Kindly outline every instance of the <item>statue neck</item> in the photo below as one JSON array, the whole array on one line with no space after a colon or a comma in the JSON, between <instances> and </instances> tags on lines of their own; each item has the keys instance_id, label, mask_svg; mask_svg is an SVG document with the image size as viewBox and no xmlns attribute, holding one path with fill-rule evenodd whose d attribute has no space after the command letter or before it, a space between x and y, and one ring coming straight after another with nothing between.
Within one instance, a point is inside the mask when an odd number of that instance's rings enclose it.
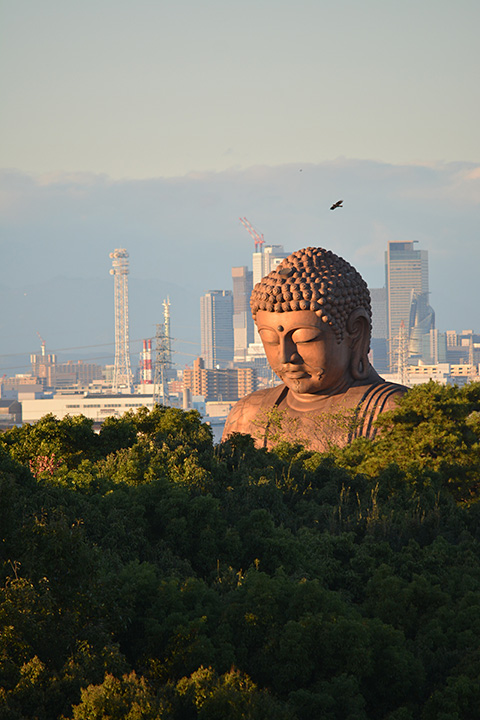
<instances>
[{"instance_id":1,"label":"statue neck","mask_svg":"<svg viewBox=\"0 0 480 720\"><path fill-rule=\"evenodd\" d=\"M317 410L326 410L330 407L347 402L346 395L350 389L370 385L375 385L385 382L370 365L368 376L363 380L354 380L350 375L344 379L335 387L330 389L326 393L302 394L288 389L286 397L286 402L289 407L297 411L311 412Z\"/></svg>"},{"instance_id":2,"label":"statue neck","mask_svg":"<svg viewBox=\"0 0 480 720\"><path fill-rule=\"evenodd\" d=\"M335 387L330 389L324 393L307 393L301 394L289 389L286 398L287 404L294 410L308 412L327 405L333 404L341 400L344 395L354 383L352 379L344 380Z\"/></svg>"}]
</instances>

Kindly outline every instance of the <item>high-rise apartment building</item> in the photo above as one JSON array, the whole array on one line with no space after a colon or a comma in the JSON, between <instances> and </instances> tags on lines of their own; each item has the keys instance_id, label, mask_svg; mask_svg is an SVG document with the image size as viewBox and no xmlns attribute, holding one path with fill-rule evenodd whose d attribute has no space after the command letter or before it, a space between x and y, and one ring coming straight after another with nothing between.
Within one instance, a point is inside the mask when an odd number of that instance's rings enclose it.
<instances>
[{"instance_id":1,"label":"high-rise apartment building","mask_svg":"<svg viewBox=\"0 0 480 720\"><path fill-rule=\"evenodd\" d=\"M253 259L252 263L253 271L253 287L258 283L285 258L289 256L289 253L285 252L282 245L269 245L262 247L261 251L253 253ZM255 326L254 329L254 343L261 346L261 339Z\"/></svg>"},{"instance_id":2,"label":"high-rise apartment building","mask_svg":"<svg viewBox=\"0 0 480 720\"><path fill-rule=\"evenodd\" d=\"M193 367L185 367L183 377L183 388L190 391L191 395L203 396L206 402L232 400L237 400L257 390L258 385L256 372L254 368L247 368L207 369L202 358L197 358L194 362Z\"/></svg>"},{"instance_id":3,"label":"high-rise apartment building","mask_svg":"<svg viewBox=\"0 0 480 720\"><path fill-rule=\"evenodd\" d=\"M212 290L201 297L201 353L207 369L224 368L233 360L234 345L233 328L233 295L231 291L219 290Z\"/></svg>"},{"instance_id":4,"label":"high-rise apartment building","mask_svg":"<svg viewBox=\"0 0 480 720\"><path fill-rule=\"evenodd\" d=\"M253 269L253 285L257 284L264 277L280 263L282 259L288 257L289 253L286 253L282 245L268 245L263 247L259 252L254 252L252 265Z\"/></svg>"},{"instance_id":5,"label":"high-rise apartment building","mask_svg":"<svg viewBox=\"0 0 480 720\"><path fill-rule=\"evenodd\" d=\"M234 360L240 362L245 360L249 344L253 342L254 336L254 326L253 319L250 308L250 298L253 287L253 273L245 266L239 267L232 267L233 299L233 322L234 344Z\"/></svg>"},{"instance_id":6,"label":"high-rise apartment building","mask_svg":"<svg viewBox=\"0 0 480 720\"><path fill-rule=\"evenodd\" d=\"M428 302L429 289L428 284L428 252L415 249L414 242L389 242L385 257L387 305L387 331L390 369L393 371L396 366L396 345L400 336L400 330L403 322L403 332L409 343L411 338L416 348L420 346L418 336L429 333L434 327L434 316L433 311Z\"/></svg>"}]
</instances>

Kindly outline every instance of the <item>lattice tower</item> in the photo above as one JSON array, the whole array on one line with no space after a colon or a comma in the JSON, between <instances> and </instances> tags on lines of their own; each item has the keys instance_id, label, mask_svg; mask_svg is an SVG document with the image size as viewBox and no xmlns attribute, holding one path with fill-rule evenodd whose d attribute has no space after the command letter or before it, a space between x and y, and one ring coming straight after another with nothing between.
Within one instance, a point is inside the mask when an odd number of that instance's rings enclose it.
<instances>
[{"instance_id":1,"label":"lattice tower","mask_svg":"<svg viewBox=\"0 0 480 720\"><path fill-rule=\"evenodd\" d=\"M399 378L399 382L404 385L408 382L408 369L407 365L408 353L408 337L405 325L403 321L400 322L399 333L396 339L397 366L397 370Z\"/></svg>"},{"instance_id":2,"label":"lattice tower","mask_svg":"<svg viewBox=\"0 0 480 720\"><path fill-rule=\"evenodd\" d=\"M110 255L112 262L112 268L109 273L114 276L115 335L115 360L112 387L112 392L118 392L121 387L131 390L133 380L130 362L128 322L128 293L129 253L124 249L115 249Z\"/></svg>"},{"instance_id":3,"label":"lattice tower","mask_svg":"<svg viewBox=\"0 0 480 720\"><path fill-rule=\"evenodd\" d=\"M160 404L167 405L169 400L167 370L169 365L168 342L166 337L164 324L157 324L156 329L155 364L153 396L153 404Z\"/></svg>"},{"instance_id":4,"label":"lattice tower","mask_svg":"<svg viewBox=\"0 0 480 720\"><path fill-rule=\"evenodd\" d=\"M164 325L165 343L166 351L168 356L167 359L169 366L171 366L171 360L172 354L171 347L170 324L170 301L168 297L163 301L164 315Z\"/></svg>"},{"instance_id":5,"label":"lattice tower","mask_svg":"<svg viewBox=\"0 0 480 720\"><path fill-rule=\"evenodd\" d=\"M153 400L154 404L160 402L167 405L169 398L168 381L170 377L172 363L172 359L170 328L170 299L163 300L164 316L164 324L157 324L156 335L154 389Z\"/></svg>"}]
</instances>

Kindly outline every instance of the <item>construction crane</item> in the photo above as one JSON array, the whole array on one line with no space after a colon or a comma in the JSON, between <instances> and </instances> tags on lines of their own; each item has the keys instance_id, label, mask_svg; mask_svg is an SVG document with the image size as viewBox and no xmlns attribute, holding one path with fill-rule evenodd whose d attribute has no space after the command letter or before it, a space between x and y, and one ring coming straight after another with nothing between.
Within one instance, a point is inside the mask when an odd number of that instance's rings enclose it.
<instances>
[{"instance_id":1,"label":"construction crane","mask_svg":"<svg viewBox=\"0 0 480 720\"><path fill-rule=\"evenodd\" d=\"M255 248L255 252L261 252L263 244L265 243L264 239L264 235L258 232L245 217L239 219L240 221L254 240Z\"/></svg>"}]
</instances>

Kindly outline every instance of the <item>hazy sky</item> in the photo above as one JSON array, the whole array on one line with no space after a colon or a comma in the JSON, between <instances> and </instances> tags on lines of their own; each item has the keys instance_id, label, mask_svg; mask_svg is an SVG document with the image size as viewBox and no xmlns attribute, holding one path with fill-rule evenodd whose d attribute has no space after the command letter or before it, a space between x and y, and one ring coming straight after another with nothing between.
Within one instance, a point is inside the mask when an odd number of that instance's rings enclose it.
<instances>
[{"instance_id":1,"label":"hazy sky","mask_svg":"<svg viewBox=\"0 0 480 720\"><path fill-rule=\"evenodd\" d=\"M117 179L183 175L188 172L298 162L321 162L339 157L364 158L390 162L480 160L479 125L480 2L472 0L241 0L2 0L0 45L2 166L29 172L84 171L105 173Z\"/></svg>"},{"instance_id":2,"label":"hazy sky","mask_svg":"<svg viewBox=\"0 0 480 720\"><path fill-rule=\"evenodd\" d=\"M480 144L479 137L480 1L469 0L242 0L0 0L0 374L9 369L9 354L36 350L39 331L51 350L113 341L113 290L108 253L116 247L126 247L131 257L131 338L150 337L161 318L161 300L170 293L175 336L196 343L199 333L199 295L210 289L230 288L230 266L251 264L252 243L237 219L244 215L265 234L267 242L284 244L286 251L313 244L331 248L356 265L371 286L383 285L383 256L388 240L415 240L429 252L431 297L439 329L471 327L479 331L480 201ZM346 208L330 213L328 205L342 197Z\"/></svg>"}]
</instances>

